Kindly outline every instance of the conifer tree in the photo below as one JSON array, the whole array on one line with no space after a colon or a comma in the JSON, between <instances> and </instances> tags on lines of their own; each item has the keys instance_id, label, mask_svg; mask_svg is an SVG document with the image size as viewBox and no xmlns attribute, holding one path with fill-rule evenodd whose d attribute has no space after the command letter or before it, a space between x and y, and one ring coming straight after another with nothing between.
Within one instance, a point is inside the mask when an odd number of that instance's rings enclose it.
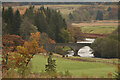
<instances>
[{"instance_id":1,"label":"conifer tree","mask_svg":"<svg viewBox=\"0 0 120 80\"><path fill-rule=\"evenodd\" d=\"M31 23L30 22L28 17L25 17L22 22L19 30L20 30L20 35L24 40L28 40L30 36L30 33L34 33L38 32L37 27L35 26Z\"/></svg>"},{"instance_id":2,"label":"conifer tree","mask_svg":"<svg viewBox=\"0 0 120 80\"><path fill-rule=\"evenodd\" d=\"M33 15L34 6L30 6L28 10L27 8L25 13L24 16L24 17L28 17L29 18L31 23L34 24L34 13Z\"/></svg>"},{"instance_id":3,"label":"conifer tree","mask_svg":"<svg viewBox=\"0 0 120 80\"><path fill-rule=\"evenodd\" d=\"M19 10L16 10L15 15L14 13L13 25L12 24L13 28L12 26L13 31L12 34L19 35L20 34L19 29L20 29L21 21L22 21L21 18Z\"/></svg>"},{"instance_id":4,"label":"conifer tree","mask_svg":"<svg viewBox=\"0 0 120 80\"><path fill-rule=\"evenodd\" d=\"M13 26L13 17L14 19L13 11L12 7L9 7L8 10L5 11L5 21L7 24L6 28L7 28L9 34L12 34L13 33L13 29L12 31L13 28L12 24Z\"/></svg>"},{"instance_id":5,"label":"conifer tree","mask_svg":"<svg viewBox=\"0 0 120 80\"><path fill-rule=\"evenodd\" d=\"M14 15L13 16L13 11L12 7L9 7L8 10L8 12L6 12L7 14L6 18L7 16L8 18L7 22L11 24L12 24Z\"/></svg>"},{"instance_id":6,"label":"conifer tree","mask_svg":"<svg viewBox=\"0 0 120 80\"><path fill-rule=\"evenodd\" d=\"M44 12L42 11L38 12L37 12L35 16L35 23L34 21L35 25L36 27L37 25L38 31L42 32L46 32L47 34L48 30L47 32L48 26L46 19L44 15Z\"/></svg>"},{"instance_id":7,"label":"conifer tree","mask_svg":"<svg viewBox=\"0 0 120 80\"><path fill-rule=\"evenodd\" d=\"M48 59L48 63L49 64L45 65L46 70L45 68L46 73L47 72L56 72L56 66L55 61L57 60L53 60L52 57L52 53L50 53Z\"/></svg>"},{"instance_id":8,"label":"conifer tree","mask_svg":"<svg viewBox=\"0 0 120 80\"><path fill-rule=\"evenodd\" d=\"M4 19L5 15L4 16L5 10L3 6L2 11L2 19Z\"/></svg>"},{"instance_id":9,"label":"conifer tree","mask_svg":"<svg viewBox=\"0 0 120 80\"><path fill-rule=\"evenodd\" d=\"M103 12L99 10L98 10L96 18L96 20L103 20Z\"/></svg>"}]
</instances>

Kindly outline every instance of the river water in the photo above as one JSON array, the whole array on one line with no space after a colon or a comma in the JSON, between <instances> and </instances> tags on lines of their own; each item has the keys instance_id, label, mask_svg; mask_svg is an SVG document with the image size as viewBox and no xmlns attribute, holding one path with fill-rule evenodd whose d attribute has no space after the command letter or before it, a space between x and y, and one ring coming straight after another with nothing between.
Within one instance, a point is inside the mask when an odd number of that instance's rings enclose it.
<instances>
[{"instance_id":1,"label":"river water","mask_svg":"<svg viewBox=\"0 0 120 80\"><path fill-rule=\"evenodd\" d=\"M79 56L84 57L94 57L93 53L92 55L93 50L88 46L84 46L83 48L79 49L78 54ZM84 41L79 41L76 43L93 43L95 39L86 38ZM74 51L69 51L68 57L69 56L73 56L74 55Z\"/></svg>"}]
</instances>

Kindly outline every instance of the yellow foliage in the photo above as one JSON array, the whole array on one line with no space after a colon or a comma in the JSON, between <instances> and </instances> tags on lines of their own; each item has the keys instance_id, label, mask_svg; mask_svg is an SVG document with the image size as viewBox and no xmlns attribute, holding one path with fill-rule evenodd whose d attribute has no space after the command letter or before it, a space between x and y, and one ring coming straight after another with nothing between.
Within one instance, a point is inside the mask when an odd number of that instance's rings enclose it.
<instances>
[{"instance_id":1,"label":"yellow foliage","mask_svg":"<svg viewBox=\"0 0 120 80\"><path fill-rule=\"evenodd\" d=\"M38 42L40 37L40 33L38 32L34 33L31 33L30 39L32 40L30 41L37 41Z\"/></svg>"},{"instance_id":2,"label":"yellow foliage","mask_svg":"<svg viewBox=\"0 0 120 80\"><path fill-rule=\"evenodd\" d=\"M16 48L18 53L23 54L23 55L28 54L28 49L24 47L20 46L16 46L18 47Z\"/></svg>"},{"instance_id":3,"label":"yellow foliage","mask_svg":"<svg viewBox=\"0 0 120 80\"><path fill-rule=\"evenodd\" d=\"M39 43L40 33L38 32L35 33L31 33L30 40L31 41L25 41L23 46L18 46L17 48L17 52L21 53L22 54L29 53L30 54L43 53L46 51L43 49L43 46L39 47L38 41Z\"/></svg>"},{"instance_id":4,"label":"yellow foliage","mask_svg":"<svg viewBox=\"0 0 120 80\"><path fill-rule=\"evenodd\" d=\"M42 45L39 49L38 47L38 53L45 53L45 50L44 50Z\"/></svg>"}]
</instances>

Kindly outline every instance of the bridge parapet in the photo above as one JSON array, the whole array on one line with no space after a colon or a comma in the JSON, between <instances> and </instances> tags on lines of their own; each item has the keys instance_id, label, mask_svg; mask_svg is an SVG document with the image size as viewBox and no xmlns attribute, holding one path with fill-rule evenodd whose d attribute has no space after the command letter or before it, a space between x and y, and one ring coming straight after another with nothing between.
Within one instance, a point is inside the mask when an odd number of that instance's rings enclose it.
<instances>
[{"instance_id":1,"label":"bridge parapet","mask_svg":"<svg viewBox=\"0 0 120 80\"><path fill-rule=\"evenodd\" d=\"M75 54L77 55L78 50L83 47L86 46L90 46L92 44L90 43L58 43L54 44L44 44L39 46L43 46L44 49L48 52L55 52L55 48L58 46L63 46L63 47L67 46L71 48L73 51L74 49Z\"/></svg>"}]
</instances>

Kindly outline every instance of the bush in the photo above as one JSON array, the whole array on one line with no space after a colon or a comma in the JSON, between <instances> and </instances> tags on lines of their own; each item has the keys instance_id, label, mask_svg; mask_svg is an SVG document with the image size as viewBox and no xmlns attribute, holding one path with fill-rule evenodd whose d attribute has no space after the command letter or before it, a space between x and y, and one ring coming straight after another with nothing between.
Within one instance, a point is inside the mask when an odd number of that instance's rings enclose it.
<instances>
[{"instance_id":1,"label":"bush","mask_svg":"<svg viewBox=\"0 0 120 80\"><path fill-rule=\"evenodd\" d=\"M62 46L57 46L55 49L55 51L57 54L64 55L65 51L64 51Z\"/></svg>"},{"instance_id":2,"label":"bush","mask_svg":"<svg viewBox=\"0 0 120 80\"><path fill-rule=\"evenodd\" d=\"M66 51L71 50L71 48L67 46L63 47L62 46L58 46L55 48L55 52L58 54L63 55L61 56L66 57L64 56L70 53Z\"/></svg>"},{"instance_id":3,"label":"bush","mask_svg":"<svg viewBox=\"0 0 120 80\"><path fill-rule=\"evenodd\" d=\"M117 53L118 48L118 44L117 40L112 39L108 38L98 38L98 40L97 38L91 46L94 52L94 56L96 57L105 58L116 58L117 56L118 51Z\"/></svg>"}]
</instances>

